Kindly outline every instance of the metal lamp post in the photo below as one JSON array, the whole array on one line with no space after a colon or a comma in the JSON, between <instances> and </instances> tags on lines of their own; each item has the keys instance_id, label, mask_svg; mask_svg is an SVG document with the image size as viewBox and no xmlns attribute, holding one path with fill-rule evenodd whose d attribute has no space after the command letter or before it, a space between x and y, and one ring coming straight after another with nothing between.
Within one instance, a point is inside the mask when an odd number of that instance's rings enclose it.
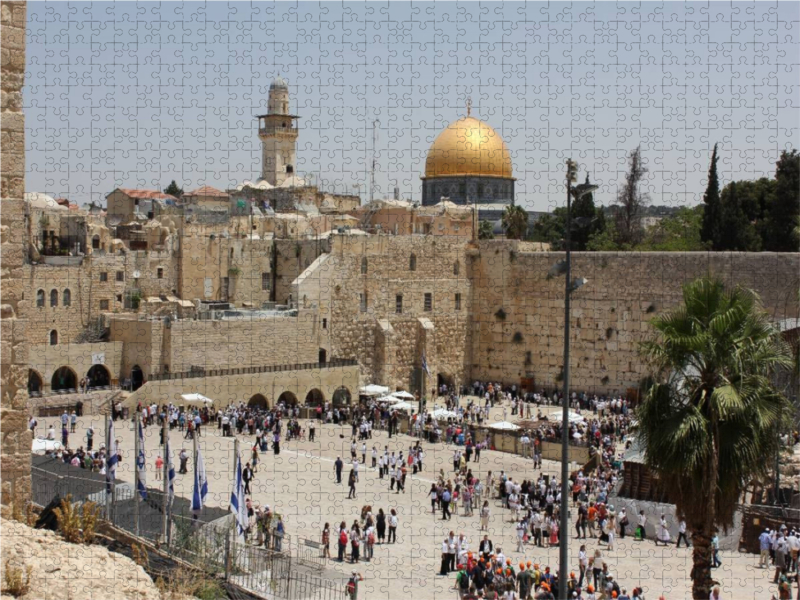
<instances>
[{"instance_id":1,"label":"metal lamp post","mask_svg":"<svg viewBox=\"0 0 800 600\"><path fill-rule=\"evenodd\" d=\"M565 231L565 261L557 263L550 271L550 275L565 274L565 308L563 386L562 411L562 455L559 554L559 600L568 600L567 582L569 570L568 536L569 526L569 489L568 485L569 475L569 397L570 301L571 293L586 283L586 278L571 280L571 250L570 246L571 230L571 200L574 195L576 200L597 189L596 185L583 185L578 188L571 186L577 179L577 164L570 159L567 163L566 187L567 197Z\"/></svg>"}]
</instances>

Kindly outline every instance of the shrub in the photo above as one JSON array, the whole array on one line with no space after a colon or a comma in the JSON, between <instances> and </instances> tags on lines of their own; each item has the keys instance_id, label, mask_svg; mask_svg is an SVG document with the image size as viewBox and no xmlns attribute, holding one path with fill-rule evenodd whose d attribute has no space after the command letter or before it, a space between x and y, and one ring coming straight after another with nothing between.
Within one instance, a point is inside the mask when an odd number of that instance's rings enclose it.
<instances>
[{"instance_id":1,"label":"shrub","mask_svg":"<svg viewBox=\"0 0 800 600\"><path fill-rule=\"evenodd\" d=\"M60 507L54 509L58 524L58 529L65 541L78 544L83 543L90 544L95 540L97 523L99 519L100 509L94 502L85 502L81 510L76 503L72 502L72 496L68 495L61 502Z\"/></svg>"},{"instance_id":2,"label":"shrub","mask_svg":"<svg viewBox=\"0 0 800 600\"><path fill-rule=\"evenodd\" d=\"M29 565L25 567L24 571L20 568L10 565L10 559L6 559L5 566L3 592L15 597L20 597L26 595L30 590L31 577L33 568Z\"/></svg>"}]
</instances>

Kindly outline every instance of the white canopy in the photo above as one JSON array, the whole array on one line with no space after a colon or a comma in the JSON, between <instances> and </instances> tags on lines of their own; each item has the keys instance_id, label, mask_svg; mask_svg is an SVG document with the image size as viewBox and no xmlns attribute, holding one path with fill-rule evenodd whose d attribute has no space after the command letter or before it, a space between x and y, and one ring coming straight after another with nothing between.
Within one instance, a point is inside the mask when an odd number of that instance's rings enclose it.
<instances>
[{"instance_id":1,"label":"white canopy","mask_svg":"<svg viewBox=\"0 0 800 600\"><path fill-rule=\"evenodd\" d=\"M519 430L520 427L512 423L505 421L494 423L488 426L489 428L501 430Z\"/></svg>"},{"instance_id":2,"label":"white canopy","mask_svg":"<svg viewBox=\"0 0 800 600\"><path fill-rule=\"evenodd\" d=\"M415 399L414 395L406 391L399 391L391 393L393 394L390 395L393 396L397 398L406 399Z\"/></svg>"},{"instance_id":3,"label":"white canopy","mask_svg":"<svg viewBox=\"0 0 800 600\"><path fill-rule=\"evenodd\" d=\"M372 384L360 388L360 394L370 396L380 396L385 395L389 393L389 389L388 387Z\"/></svg>"},{"instance_id":4,"label":"white canopy","mask_svg":"<svg viewBox=\"0 0 800 600\"><path fill-rule=\"evenodd\" d=\"M182 394L181 397L185 403L196 404L213 405L214 401L198 393L189 393L187 394Z\"/></svg>"},{"instance_id":5,"label":"white canopy","mask_svg":"<svg viewBox=\"0 0 800 600\"><path fill-rule=\"evenodd\" d=\"M390 410L409 410L416 409L417 407L416 403L402 402L398 402L400 403L395 404L390 407Z\"/></svg>"},{"instance_id":6,"label":"white canopy","mask_svg":"<svg viewBox=\"0 0 800 600\"><path fill-rule=\"evenodd\" d=\"M562 410L559 409L548 414L548 421L557 422L561 422L563 417ZM573 411L568 411L568 418L570 423L582 422L586 419L581 415Z\"/></svg>"},{"instance_id":7,"label":"white canopy","mask_svg":"<svg viewBox=\"0 0 800 600\"><path fill-rule=\"evenodd\" d=\"M458 417L457 413L443 408L435 409L431 414L433 418L438 419L456 418Z\"/></svg>"},{"instance_id":8,"label":"white canopy","mask_svg":"<svg viewBox=\"0 0 800 600\"><path fill-rule=\"evenodd\" d=\"M48 451L57 451L61 449L62 445L60 442L53 440L49 440L41 438L37 438L32 440L32 453L39 454L43 454Z\"/></svg>"}]
</instances>

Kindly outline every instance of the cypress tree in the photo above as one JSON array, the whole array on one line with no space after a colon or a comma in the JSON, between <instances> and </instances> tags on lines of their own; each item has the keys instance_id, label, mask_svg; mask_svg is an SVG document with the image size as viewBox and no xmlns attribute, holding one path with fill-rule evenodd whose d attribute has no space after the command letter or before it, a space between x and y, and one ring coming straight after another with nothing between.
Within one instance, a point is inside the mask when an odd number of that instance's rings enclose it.
<instances>
[{"instance_id":1,"label":"cypress tree","mask_svg":"<svg viewBox=\"0 0 800 600\"><path fill-rule=\"evenodd\" d=\"M704 197L704 209L702 226L701 231L701 240L710 244L710 247L714 250L720 249L721 215L721 208L719 182L717 171L717 144L715 144L712 155L709 171L707 188Z\"/></svg>"}]
</instances>

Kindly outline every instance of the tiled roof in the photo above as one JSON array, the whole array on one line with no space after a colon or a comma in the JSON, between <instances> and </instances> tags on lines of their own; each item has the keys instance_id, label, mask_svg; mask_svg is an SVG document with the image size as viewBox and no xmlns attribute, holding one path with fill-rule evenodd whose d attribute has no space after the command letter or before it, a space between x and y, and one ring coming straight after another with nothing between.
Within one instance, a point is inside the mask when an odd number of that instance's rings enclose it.
<instances>
[{"instance_id":1,"label":"tiled roof","mask_svg":"<svg viewBox=\"0 0 800 600\"><path fill-rule=\"evenodd\" d=\"M189 192L183 195L196 196L205 196L224 197L228 197L228 194L220 190L210 186L205 186Z\"/></svg>"},{"instance_id":2,"label":"tiled roof","mask_svg":"<svg viewBox=\"0 0 800 600\"><path fill-rule=\"evenodd\" d=\"M174 196L158 191L138 189L122 188L118 188L118 190L132 198L151 200L178 200Z\"/></svg>"}]
</instances>

